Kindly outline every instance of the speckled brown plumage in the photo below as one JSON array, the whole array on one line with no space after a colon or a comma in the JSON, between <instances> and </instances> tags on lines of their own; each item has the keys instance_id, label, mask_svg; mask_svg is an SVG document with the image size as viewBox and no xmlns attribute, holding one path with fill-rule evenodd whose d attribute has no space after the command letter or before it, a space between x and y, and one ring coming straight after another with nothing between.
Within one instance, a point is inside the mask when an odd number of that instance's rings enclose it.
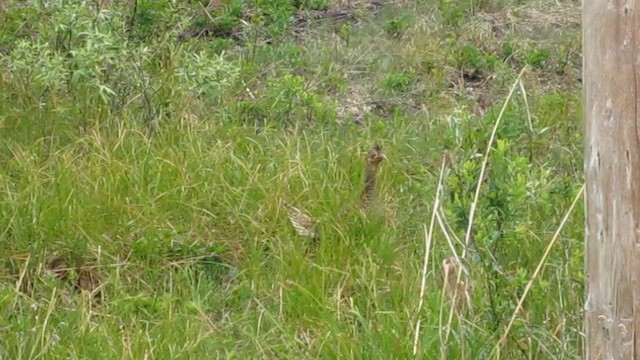
<instances>
[{"instance_id":1,"label":"speckled brown plumage","mask_svg":"<svg viewBox=\"0 0 640 360\"><path fill-rule=\"evenodd\" d=\"M365 172L365 182L363 191L361 197L361 202L363 207L367 207L372 201L375 195L376 185L376 178L379 171L379 165L386 157L382 150L381 145L375 144L368 152L366 159L367 164Z\"/></svg>"},{"instance_id":2,"label":"speckled brown plumage","mask_svg":"<svg viewBox=\"0 0 640 360\"><path fill-rule=\"evenodd\" d=\"M366 167L364 177L364 188L361 194L361 200L360 205L362 209L368 207L374 198L376 189L376 178L379 171L380 164L386 157L380 145L376 144L368 152L366 158ZM315 240L319 238L317 230L318 222L305 212L289 204L284 203L288 210L287 215L291 223L299 235L305 237L309 237ZM340 214L346 210L353 207L344 207Z\"/></svg>"},{"instance_id":3,"label":"speckled brown plumage","mask_svg":"<svg viewBox=\"0 0 640 360\"><path fill-rule=\"evenodd\" d=\"M307 237L314 239L319 238L316 230L317 222L310 216L301 210L287 203L284 203L288 210L287 215L291 223L295 229L300 236Z\"/></svg>"},{"instance_id":4,"label":"speckled brown plumage","mask_svg":"<svg viewBox=\"0 0 640 360\"><path fill-rule=\"evenodd\" d=\"M460 310L465 305L470 307L472 287L470 280L471 280L457 258L453 257L450 257L443 260L444 293L453 301L455 309ZM462 270L461 277L458 282L458 270Z\"/></svg>"}]
</instances>

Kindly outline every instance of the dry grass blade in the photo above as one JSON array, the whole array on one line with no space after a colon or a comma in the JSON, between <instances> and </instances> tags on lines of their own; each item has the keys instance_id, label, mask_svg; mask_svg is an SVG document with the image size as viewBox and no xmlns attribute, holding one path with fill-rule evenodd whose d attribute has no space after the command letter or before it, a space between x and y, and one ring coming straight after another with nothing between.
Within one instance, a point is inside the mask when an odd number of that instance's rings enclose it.
<instances>
[{"instance_id":1,"label":"dry grass blade","mask_svg":"<svg viewBox=\"0 0 640 360\"><path fill-rule=\"evenodd\" d=\"M498 129L507 107L527 67L525 66L520 72L517 78L513 84L500 112L496 120L488 143L486 152L484 156L480 174L478 178L480 179L484 179L490 152L496 137ZM465 237L465 245L461 257L463 260L466 256L467 247L469 247L471 236L473 223L475 212L479 198L480 190L483 181L478 181L473 201L471 205L468 219L468 225Z\"/></svg>"},{"instance_id":2,"label":"dry grass blade","mask_svg":"<svg viewBox=\"0 0 640 360\"><path fill-rule=\"evenodd\" d=\"M527 68L525 65L520 72L511 87L508 95L504 102L500 112L496 119L487 145L487 149L484 155L480 173L478 177L480 179L484 179L490 153L496 138L498 129L507 107L511 100L515 91L519 86L522 77ZM469 211L468 222L465 236L464 247L461 256L460 255L461 260L466 260L467 248L468 250L471 241L473 224L475 213L479 199L480 191L483 181L478 181L473 200ZM441 346L442 351L446 349L448 337L449 337L450 326L444 328L444 337L441 333L441 339L443 339ZM462 278L462 267L457 268L456 284L460 282ZM452 303L450 313L451 314L456 303ZM444 352L441 352L441 356L444 356ZM450 321L447 323L450 325Z\"/></svg>"},{"instance_id":3,"label":"dry grass blade","mask_svg":"<svg viewBox=\"0 0 640 360\"><path fill-rule=\"evenodd\" d=\"M456 256L452 256L443 260L444 293L450 298L456 310L461 310L465 303L470 309L471 305L471 296L472 286L466 274L461 280L456 280L457 273L463 265L461 264ZM450 318L448 326L450 326L451 319Z\"/></svg>"},{"instance_id":4,"label":"dry grass blade","mask_svg":"<svg viewBox=\"0 0 640 360\"><path fill-rule=\"evenodd\" d=\"M438 184L430 224L428 232L425 224L423 224L425 239L425 254L423 264L419 302L417 312L417 318L415 326L415 331L413 349L413 355L416 357L419 343L420 329L421 320L420 315L424 302L424 296L426 289L426 281L428 268L428 264L430 252L433 233L435 225L435 220L438 207L439 209L442 184L446 168L450 164L451 160L448 152L444 154L441 166Z\"/></svg>"},{"instance_id":5,"label":"dry grass blade","mask_svg":"<svg viewBox=\"0 0 640 360\"><path fill-rule=\"evenodd\" d=\"M530 132L532 135L535 131L533 125L529 104L526 90L524 86L524 83L520 79L519 84L520 89L525 105L525 107L527 115L527 125Z\"/></svg>"},{"instance_id":6,"label":"dry grass blade","mask_svg":"<svg viewBox=\"0 0 640 360\"><path fill-rule=\"evenodd\" d=\"M440 213L438 211L436 218L451 250L453 255L443 261L443 273L444 283L441 296L447 295L451 300L451 306L448 314L446 326L441 326L441 329L450 329L453 319L454 311L459 312L466 303L467 310L472 310L471 295L473 288L473 284L469 272L462 263L459 256L456 251L451 236L448 232ZM441 344L447 344L449 332L447 331L444 337L441 337ZM439 318L442 325L444 307L441 305ZM444 351L442 355L444 358Z\"/></svg>"},{"instance_id":7,"label":"dry grass blade","mask_svg":"<svg viewBox=\"0 0 640 360\"><path fill-rule=\"evenodd\" d=\"M560 233L581 197L586 186L583 184L568 210L565 214L553 237L549 243L540 261L531 278L528 282L512 316L503 334L492 352L496 354L496 359L500 359L500 350L508 335L517 315L520 313L524 300L528 294L533 284L533 283L540 273L548 258L551 250L558 238Z\"/></svg>"}]
</instances>

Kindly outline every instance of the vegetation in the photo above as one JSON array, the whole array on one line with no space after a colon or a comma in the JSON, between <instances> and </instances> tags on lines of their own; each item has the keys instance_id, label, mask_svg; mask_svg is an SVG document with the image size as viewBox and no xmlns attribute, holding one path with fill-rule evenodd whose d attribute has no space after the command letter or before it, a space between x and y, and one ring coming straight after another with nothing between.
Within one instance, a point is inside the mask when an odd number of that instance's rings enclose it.
<instances>
[{"instance_id":1,"label":"vegetation","mask_svg":"<svg viewBox=\"0 0 640 360\"><path fill-rule=\"evenodd\" d=\"M0 12L0 359L276 358L493 359L572 359L582 356L583 220L582 202L569 211L583 184L581 105L579 1L490 0L415 2L249 0L203 1L50 1L7 1ZM366 153L375 142L382 146L388 159L379 166L376 205L371 211L341 211L360 200ZM318 221L318 243L300 236L288 221L285 202L304 210ZM460 272L468 297L458 303L448 284ZM568 218L547 258L543 256L566 213ZM435 205L439 214L431 227Z\"/></svg>"}]
</instances>

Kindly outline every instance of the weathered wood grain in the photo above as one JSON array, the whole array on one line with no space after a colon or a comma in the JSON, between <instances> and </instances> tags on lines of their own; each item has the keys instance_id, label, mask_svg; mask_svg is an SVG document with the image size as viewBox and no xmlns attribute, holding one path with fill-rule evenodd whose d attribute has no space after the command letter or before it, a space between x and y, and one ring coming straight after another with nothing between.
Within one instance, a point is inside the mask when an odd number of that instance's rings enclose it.
<instances>
[{"instance_id":1,"label":"weathered wood grain","mask_svg":"<svg viewBox=\"0 0 640 360\"><path fill-rule=\"evenodd\" d=\"M585 314L586 336L586 359L640 359L640 337L636 333L640 328L640 184L640 138L638 123L640 50L640 1L583 0L583 47L584 55L583 84L585 127L586 225L586 293Z\"/></svg>"}]
</instances>

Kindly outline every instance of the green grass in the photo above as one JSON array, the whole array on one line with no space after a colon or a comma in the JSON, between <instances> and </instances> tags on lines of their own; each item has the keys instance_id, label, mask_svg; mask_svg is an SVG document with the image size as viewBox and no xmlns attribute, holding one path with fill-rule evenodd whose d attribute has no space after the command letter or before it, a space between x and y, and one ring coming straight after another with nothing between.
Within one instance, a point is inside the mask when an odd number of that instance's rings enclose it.
<instances>
[{"instance_id":1,"label":"green grass","mask_svg":"<svg viewBox=\"0 0 640 360\"><path fill-rule=\"evenodd\" d=\"M0 12L0 317L0 359L213 358L356 358L489 359L529 281L534 283L500 353L502 359L574 359L582 356L583 214L581 201L570 217L538 278L531 279L550 240L582 185L582 134L580 94L579 2L541 6L539 1L469 1L387 5L374 17L362 3L353 11L358 21L348 25L325 21L294 31L286 24L298 5L308 10L338 6L340 2L222 1L227 6L207 13L198 3L142 2L135 15L128 2L115 1L99 13L87 3L58 7L42 7L34 2L10 5ZM492 148L474 219L473 233L477 249L471 248L467 266L474 289L470 308L454 311L448 333L450 301L443 293L443 260L454 255L437 223L429 255L423 308L419 308L425 241L435 199L442 157L447 150L453 158L444 183L441 205L448 236L463 239L491 132L511 86L525 65L522 84L508 103ZM375 141L381 144L388 158L380 170L378 206L364 214L353 211L338 216L342 207L356 204L362 187L365 153ZM316 245L296 235L281 204L284 199L320 220L321 241ZM230 40L179 37L185 28L218 26L236 35ZM101 279L93 294L73 288L84 266ZM56 256L71 268L66 280L54 277L46 264ZM416 320L422 320L417 355L413 353ZM454 240L453 247L459 256L464 246Z\"/></svg>"}]
</instances>

